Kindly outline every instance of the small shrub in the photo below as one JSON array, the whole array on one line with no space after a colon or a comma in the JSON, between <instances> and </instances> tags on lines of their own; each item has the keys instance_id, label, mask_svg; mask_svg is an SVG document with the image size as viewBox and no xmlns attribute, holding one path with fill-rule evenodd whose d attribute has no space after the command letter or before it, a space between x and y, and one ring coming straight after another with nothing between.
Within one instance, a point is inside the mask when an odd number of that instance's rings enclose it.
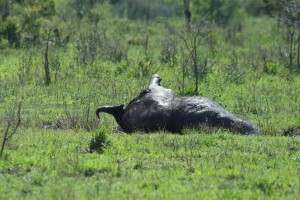
<instances>
[{"instance_id":1,"label":"small shrub","mask_svg":"<svg viewBox=\"0 0 300 200\"><path fill-rule=\"evenodd\" d=\"M162 42L162 44L161 59L162 63L170 63L170 64L173 68L177 63L178 43L178 42L177 38L171 37L170 38L169 34L167 38L166 36Z\"/></svg>"},{"instance_id":2,"label":"small shrub","mask_svg":"<svg viewBox=\"0 0 300 200\"><path fill-rule=\"evenodd\" d=\"M78 61L83 64L87 66L92 65L95 61L99 59L112 61L117 63L123 60L127 60L128 54L128 46L122 43L123 38L110 33L107 27L103 26L99 27L98 25L94 25L94 27L90 27L90 31L86 31L80 34L78 39L75 45L77 49L77 54L79 59Z\"/></svg>"},{"instance_id":3,"label":"small shrub","mask_svg":"<svg viewBox=\"0 0 300 200\"><path fill-rule=\"evenodd\" d=\"M106 130L105 129L101 129L99 130L94 132L94 136L91 141L89 147L89 151L92 152L97 152L101 154L103 153L105 148L109 146L110 146L110 142L107 138L106 134Z\"/></svg>"},{"instance_id":4,"label":"small shrub","mask_svg":"<svg viewBox=\"0 0 300 200\"><path fill-rule=\"evenodd\" d=\"M0 20L1 25L0 26L0 39L2 38L8 41L10 47L16 47L16 48L20 47L21 33L21 28L19 23L17 19L13 17L9 17L4 21Z\"/></svg>"}]
</instances>

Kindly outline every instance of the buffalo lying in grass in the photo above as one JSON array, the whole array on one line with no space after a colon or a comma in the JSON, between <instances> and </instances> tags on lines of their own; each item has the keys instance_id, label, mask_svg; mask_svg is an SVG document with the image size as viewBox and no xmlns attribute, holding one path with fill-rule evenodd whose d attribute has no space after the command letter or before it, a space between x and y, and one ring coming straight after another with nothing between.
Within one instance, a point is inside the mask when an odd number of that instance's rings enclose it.
<instances>
[{"instance_id":1,"label":"buffalo lying in grass","mask_svg":"<svg viewBox=\"0 0 300 200\"><path fill-rule=\"evenodd\" d=\"M227 129L233 132L237 132L243 134L260 134L260 132L256 126L242 117L231 113L227 111L214 101L204 97L186 97L180 98L174 97L173 92L169 89L164 88L160 85L161 77L155 74L152 77L152 78L148 89L142 92L139 96L134 99L126 106L122 105L116 106L107 106L99 107L96 111L98 118L100 112L104 112L113 115L118 124L125 132L130 133L137 131L142 131L149 132L161 130L165 130L170 132L179 133L186 127L206 125L210 127L215 127Z\"/></svg>"}]
</instances>

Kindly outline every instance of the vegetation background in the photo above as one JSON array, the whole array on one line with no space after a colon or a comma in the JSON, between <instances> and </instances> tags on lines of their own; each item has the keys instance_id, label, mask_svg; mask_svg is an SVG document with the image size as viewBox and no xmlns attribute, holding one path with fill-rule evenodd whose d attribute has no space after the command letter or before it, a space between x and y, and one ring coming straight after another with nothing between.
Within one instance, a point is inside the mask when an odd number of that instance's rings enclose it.
<instances>
[{"instance_id":1,"label":"vegetation background","mask_svg":"<svg viewBox=\"0 0 300 200\"><path fill-rule=\"evenodd\" d=\"M169 0L88 0L0 0L0 136L1 140L0 169L0 199L184 199L300 199L300 75L300 2L296 0ZM257 125L264 134L260 136L249 136L235 135L224 130L198 129L187 128L181 135L160 132L148 134L138 133L128 135L120 131L112 117L104 114L97 120L94 110L99 106L126 104L148 85L150 78L155 72L163 77L162 85L173 90L177 96L201 95L214 100L231 112L242 115Z\"/></svg>"}]
</instances>

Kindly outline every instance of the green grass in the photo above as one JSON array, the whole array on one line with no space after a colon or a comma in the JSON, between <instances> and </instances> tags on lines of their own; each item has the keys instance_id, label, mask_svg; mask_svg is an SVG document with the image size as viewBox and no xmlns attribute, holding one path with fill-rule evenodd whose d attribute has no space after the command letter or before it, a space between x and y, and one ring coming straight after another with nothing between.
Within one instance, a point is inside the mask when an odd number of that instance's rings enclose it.
<instances>
[{"instance_id":1,"label":"green grass","mask_svg":"<svg viewBox=\"0 0 300 200\"><path fill-rule=\"evenodd\" d=\"M50 47L49 56L52 83L46 87L44 81L44 45L18 49L4 49L0 51L0 141L2 141L8 120L15 122L18 101L23 98L21 114L22 123L18 131L6 145L3 156L0 160L0 199L193 199L300 199L300 137L285 137L284 135L299 135L300 113L300 74L286 69L286 63L278 57L277 47L282 44L282 38L274 32L275 20L264 18L248 18L242 32L236 34L234 41L227 41L226 30L215 26L213 38L214 52L205 44L202 50L208 58L208 74L199 81L200 95L213 99L231 112L242 115L258 126L264 134L260 136L244 136L229 133L223 130L211 130L207 128L195 130L185 130L182 135L159 132L149 134L137 133L128 135L117 130L117 125L112 116L102 114L98 120L95 115L95 110L98 106L126 104L148 86L152 74L157 73L163 77L162 85L167 88L171 88L176 96L190 96L194 90L194 79L190 72L186 77L185 90L182 92L182 60L180 43L174 63L161 63L162 42L171 38L162 24L151 20L147 26L141 22L119 19L112 23L108 20L106 25L109 48L95 45L93 40L87 39L90 34L102 33L103 27L99 23L99 30L92 32L95 25L86 23L80 34L74 35L74 39L65 47ZM143 46L128 46L128 38L144 38L144 32L150 36L147 52ZM119 60L107 58L111 56L118 56L120 52L106 52L112 48L119 50L128 56ZM177 29L184 27L184 22L177 19L170 19ZM93 55L85 46L97 48ZM78 49L78 43L84 46Z\"/></svg>"},{"instance_id":2,"label":"green grass","mask_svg":"<svg viewBox=\"0 0 300 200\"><path fill-rule=\"evenodd\" d=\"M142 199L181 199L185 198L194 199L204 198L215 199L273 199L298 199L300 195L300 176L299 172L300 162L300 138L261 136L242 136L223 132L208 134L201 134L194 132L184 135L175 135L164 133L142 134L138 133L130 135L106 130L107 138L111 143L102 154L88 152L89 143L93 137L93 133L82 131L26 130L22 129L11 142L9 148L5 153L4 158L0 160L1 172L0 178L1 182L0 195L1 199L53 199Z\"/></svg>"}]
</instances>

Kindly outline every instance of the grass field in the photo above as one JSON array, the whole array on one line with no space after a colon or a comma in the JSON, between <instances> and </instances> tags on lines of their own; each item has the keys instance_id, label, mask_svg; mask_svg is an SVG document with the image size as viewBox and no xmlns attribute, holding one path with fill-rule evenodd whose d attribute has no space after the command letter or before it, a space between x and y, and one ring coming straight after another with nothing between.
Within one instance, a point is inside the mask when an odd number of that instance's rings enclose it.
<instances>
[{"instance_id":1,"label":"grass field","mask_svg":"<svg viewBox=\"0 0 300 200\"><path fill-rule=\"evenodd\" d=\"M89 153L89 144L94 135L107 130L101 129L95 132L22 129L13 140L1 162L1 180L0 199L55 199L175 199L300 199L300 139L288 137L258 136L243 136L222 132L210 134L202 134L194 131L184 135L174 135L162 132L150 134L138 134L128 135L123 133L107 131L108 145L102 154L96 152Z\"/></svg>"},{"instance_id":2,"label":"grass field","mask_svg":"<svg viewBox=\"0 0 300 200\"><path fill-rule=\"evenodd\" d=\"M170 134L163 131L149 134L142 133L126 134L118 130L117 125L112 117L104 114L98 120L95 115L95 110L98 106L126 104L148 86L152 74L157 73L163 77L162 85L167 88L171 88L176 96L191 96L194 91L194 78L191 72L187 73L183 84L184 55L179 52L186 50L174 35L169 35L163 24L156 21L149 24L135 23L122 19L106 24L106 39L103 43L101 23L97 29L92 25L87 24L84 30L65 47L50 46L49 55L49 62L51 74L51 85L45 85L44 59L45 43L35 47L0 50L0 136L2 141L9 121L12 125L8 132L12 133L17 117L18 102L23 99L21 110L21 125L5 146L3 155L0 159L0 199L300 199L300 92L300 77L298 72L287 68L285 63L278 55L282 39L273 29L277 21L265 18L251 19L247 20L242 32L235 33L234 42L226 40L222 29L217 27L213 30L211 46L204 43L200 51L208 60L207 71L199 83L199 94L214 100L231 112L239 114L256 124L264 134L260 136L231 134L225 130L195 129L187 129L181 134ZM162 47L165 41L169 47L178 43L176 55L167 62L161 62ZM149 37L148 46L127 44L133 34L137 38L143 38L146 33ZM180 25L175 19L169 22L179 29Z\"/></svg>"}]
</instances>

